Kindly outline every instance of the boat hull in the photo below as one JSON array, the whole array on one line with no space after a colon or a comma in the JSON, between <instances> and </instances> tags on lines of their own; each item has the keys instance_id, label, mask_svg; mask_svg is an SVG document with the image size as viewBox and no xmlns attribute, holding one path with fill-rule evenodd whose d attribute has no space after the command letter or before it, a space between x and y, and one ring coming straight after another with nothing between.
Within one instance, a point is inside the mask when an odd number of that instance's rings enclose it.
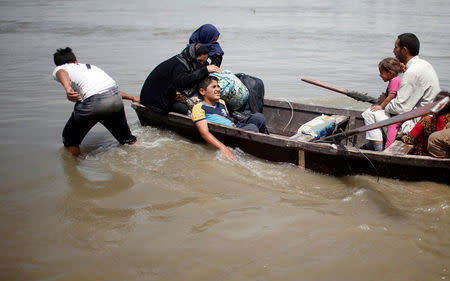
<instances>
[{"instance_id":1,"label":"boat hull","mask_svg":"<svg viewBox=\"0 0 450 281\"><path fill-rule=\"evenodd\" d=\"M364 134L356 135L339 144L321 143L314 143L307 141L298 141L291 139L301 125L314 118L323 114L336 114L348 116L348 121L340 125L342 129L353 129L364 125L359 111L347 110L270 100L265 99L264 111L271 135L256 133L212 123L208 124L210 131L224 144L231 147L238 147L245 152L268 161L291 163L312 171L337 176L363 174L415 181L434 181L448 184L450 180L450 159L439 159L426 156L404 155L397 155L380 152L361 150L356 147L365 142ZM142 125L160 127L172 130L185 137L195 142L203 142L194 123L186 116L177 113L161 114L153 111L139 104L132 104Z\"/></svg>"}]
</instances>

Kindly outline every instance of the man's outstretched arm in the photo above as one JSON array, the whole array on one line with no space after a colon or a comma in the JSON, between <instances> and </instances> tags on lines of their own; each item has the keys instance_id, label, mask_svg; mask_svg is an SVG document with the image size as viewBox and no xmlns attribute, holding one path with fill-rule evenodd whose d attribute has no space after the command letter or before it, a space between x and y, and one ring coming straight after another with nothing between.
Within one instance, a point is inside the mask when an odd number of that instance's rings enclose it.
<instances>
[{"instance_id":1,"label":"man's outstretched arm","mask_svg":"<svg viewBox=\"0 0 450 281\"><path fill-rule=\"evenodd\" d=\"M133 96L121 91L119 91L119 92L123 99L130 100L133 102L140 102L140 101L139 97Z\"/></svg>"},{"instance_id":2,"label":"man's outstretched arm","mask_svg":"<svg viewBox=\"0 0 450 281\"><path fill-rule=\"evenodd\" d=\"M235 159L231 151L221 142L209 132L208 125L206 119L199 121L195 123L201 135L204 140L218 149L219 149L224 157L230 160L231 160Z\"/></svg>"}]
</instances>

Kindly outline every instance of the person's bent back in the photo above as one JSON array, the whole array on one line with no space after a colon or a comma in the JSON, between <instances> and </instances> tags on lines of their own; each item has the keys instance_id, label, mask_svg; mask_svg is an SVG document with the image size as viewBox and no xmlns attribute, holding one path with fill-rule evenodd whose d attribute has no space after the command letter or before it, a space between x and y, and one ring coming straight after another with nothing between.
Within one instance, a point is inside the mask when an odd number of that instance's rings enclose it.
<instances>
[{"instance_id":1,"label":"person's bent back","mask_svg":"<svg viewBox=\"0 0 450 281\"><path fill-rule=\"evenodd\" d=\"M104 125L121 144L134 144L136 141L136 137L132 135L128 126L122 101L122 97L133 100L131 96L119 91L115 81L101 69L93 65L87 64L79 64L70 47L63 49L58 49L54 55L54 60L56 67L53 72L54 79L61 83L66 92L67 99L75 103L74 109L63 130L63 141L64 145L73 155L77 156L81 153L79 146L90 129L98 122Z\"/></svg>"}]
</instances>

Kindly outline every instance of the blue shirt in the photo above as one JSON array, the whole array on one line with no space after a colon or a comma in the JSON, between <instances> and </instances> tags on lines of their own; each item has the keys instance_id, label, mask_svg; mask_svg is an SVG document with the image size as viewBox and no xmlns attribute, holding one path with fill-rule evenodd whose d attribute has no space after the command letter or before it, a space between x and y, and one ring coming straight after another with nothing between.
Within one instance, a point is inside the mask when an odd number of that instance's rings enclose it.
<instances>
[{"instance_id":1,"label":"blue shirt","mask_svg":"<svg viewBox=\"0 0 450 281\"><path fill-rule=\"evenodd\" d=\"M228 116L228 111L224 101L220 99L213 107L202 102L195 105L192 110L191 118L195 123L205 119L209 122L216 123L228 126L234 126L234 125Z\"/></svg>"}]
</instances>

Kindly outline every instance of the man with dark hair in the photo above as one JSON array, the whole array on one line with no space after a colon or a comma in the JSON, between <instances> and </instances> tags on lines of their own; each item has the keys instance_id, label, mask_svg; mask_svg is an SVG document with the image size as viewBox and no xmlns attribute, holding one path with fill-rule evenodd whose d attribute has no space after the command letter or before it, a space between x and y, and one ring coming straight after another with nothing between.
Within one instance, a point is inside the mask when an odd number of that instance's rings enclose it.
<instances>
[{"instance_id":1,"label":"man with dark hair","mask_svg":"<svg viewBox=\"0 0 450 281\"><path fill-rule=\"evenodd\" d=\"M199 132L204 140L221 151L224 156L228 159L233 159L233 155L227 147L208 131L208 122L229 126L236 127L241 129L258 133L268 133L266 126L266 121L264 115L261 113L255 113L239 122L235 125L230 119L228 111L224 101L220 97L220 88L218 84L218 78L212 76L208 76L199 83L199 92L203 99L203 101L196 104L192 110L191 118L196 125Z\"/></svg>"},{"instance_id":2,"label":"man with dark hair","mask_svg":"<svg viewBox=\"0 0 450 281\"><path fill-rule=\"evenodd\" d=\"M372 124L390 118L390 116L404 113L410 111L415 108L431 103L436 96L440 91L440 87L438 77L432 65L418 56L420 47L420 43L417 37L411 33L405 33L398 36L393 51L395 55L402 63L406 65L407 70L403 75L396 97L387 104L384 110L372 111L369 109L362 113L366 125ZM379 146L383 144L383 138L381 128L366 132L366 138L369 142L369 147ZM408 134L420 118L416 118L404 122L399 130L399 134Z\"/></svg>"},{"instance_id":3,"label":"man with dark hair","mask_svg":"<svg viewBox=\"0 0 450 281\"><path fill-rule=\"evenodd\" d=\"M54 62L57 67L66 63L73 63L77 60L71 48L67 47L64 49L58 49L54 55Z\"/></svg>"},{"instance_id":4,"label":"man with dark hair","mask_svg":"<svg viewBox=\"0 0 450 281\"><path fill-rule=\"evenodd\" d=\"M406 47L408 50L411 56L417 56L419 53L420 47L420 43L418 39L415 34L409 33L404 33L398 36L398 46L401 48Z\"/></svg>"},{"instance_id":5,"label":"man with dark hair","mask_svg":"<svg viewBox=\"0 0 450 281\"><path fill-rule=\"evenodd\" d=\"M98 122L104 125L121 144L134 144L136 141L136 137L132 135L127 122L123 105L122 98L138 102L138 98L119 91L115 81L101 69L93 65L87 64L79 64L71 48L67 47L63 49L58 49L54 55L54 61L57 67L54 69L53 74L54 79L61 83L65 90L69 101L75 102L74 109L70 118L64 128L62 136L64 145L74 156L78 156L80 152L79 146L85 136L92 127Z\"/></svg>"}]
</instances>

